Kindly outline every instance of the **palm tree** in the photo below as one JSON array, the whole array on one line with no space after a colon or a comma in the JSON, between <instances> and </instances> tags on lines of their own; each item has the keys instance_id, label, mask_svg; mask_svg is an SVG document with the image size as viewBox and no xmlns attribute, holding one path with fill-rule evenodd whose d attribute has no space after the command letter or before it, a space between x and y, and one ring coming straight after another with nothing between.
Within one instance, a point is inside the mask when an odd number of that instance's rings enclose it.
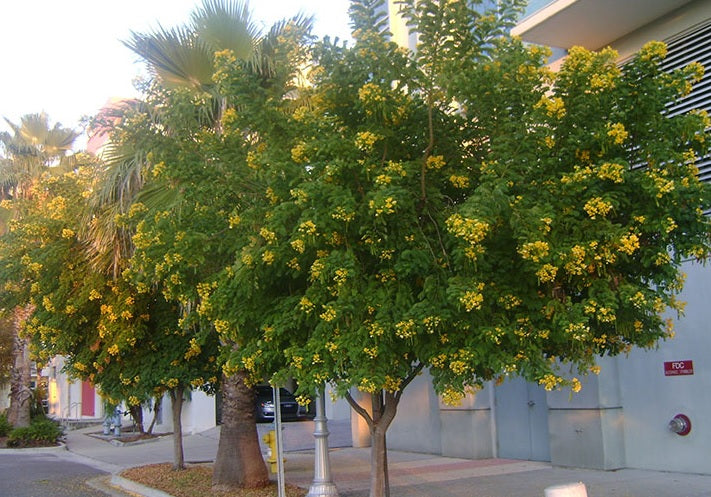
<instances>
[{"instance_id":1,"label":"palm tree","mask_svg":"<svg viewBox=\"0 0 711 497\"><path fill-rule=\"evenodd\" d=\"M132 33L130 39L124 43L147 63L149 71L158 83L168 89L186 89L209 96L206 126L221 135L221 118L228 105L225 97L219 94L217 86L212 80L216 67L215 52L229 49L235 57L242 61L246 71L267 78L276 72L275 62L270 56L281 35L287 27L295 27L305 34L309 31L312 19L301 16L276 24L265 36L261 36L252 18L246 1L226 0L203 0L203 4L193 12L188 25L170 29L160 27L152 33ZM254 394L246 385L244 375L238 373L228 378L223 378L223 422L213 476L213 484L217 486L257 487L268 483L268 473L261 454L253 412Z\"/></svg>"},{"instance_id":2,"label":"palm tree","mask_svg":"<svg viewBox=\"0 0 711 497\"><path fill-rule=\"evenodd\" d=\"M51 127L46 113L22 115L19 125L5 119L13 131L0 134L0 140L5 152L5 157L0 164L0 193L2 200L30 198L33 184L43 172L71 167L74 161L67 155L79 133L58 123ZM20 330L35 308L29 304L12 310L13 352L13 364L10 381L10 405L8 419L15 427L30 426L30 409L32 394L30 387L31 362L29 352L29 341L21 336ZM5 209L4 221L0 225L0 235L5 234L6 219L20 214L16 209Z\"/></svg>"}]
</instances>

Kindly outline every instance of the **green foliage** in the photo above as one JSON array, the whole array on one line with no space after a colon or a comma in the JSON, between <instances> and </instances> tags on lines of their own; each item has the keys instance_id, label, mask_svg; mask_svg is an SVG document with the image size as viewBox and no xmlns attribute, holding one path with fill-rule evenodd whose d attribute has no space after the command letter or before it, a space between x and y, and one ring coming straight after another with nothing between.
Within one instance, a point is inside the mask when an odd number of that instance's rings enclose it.
<instances>
[{"instance_id":1,"label":"green foliage","mask_svg":"<svg viewBox=\"0 0 711 497\"><path fill-rule=\"evenodd\" d=\"M397 392L425 365L446 401L456 402L469 387L508 375L521 375L550 389L566 384L579 389L578 374L587 374L600 355L625 353L633 346L649 347L672 333L662 316L666 308L682 310L675 297L681 287L680 263L688 257L707 257L710 225L702 211L710 206L709 188L698 181L693 163L705 150L706 115L663 116L664 104L682 95L699 75L695 66L667 75L660 70L661 45L651 43L623 70L617 69L615 53L573 50L558 75L545 69L546 50L501 35L502 22L457 3L422 2L408 10L412 25L427 38L413 59L373 28L379 20L376 2L354 2L355 44L352 48L323 43L313 48L316 65L307 94L309 103L290 113L277 102L252 98L225 128L225 135L243 137L247 128L253 132L246 154L247 168L235 163L249 189L229 214L234 261L205 292L206 314L225 338L241 345L230 358L230 367L248 369L257 378L295 376L304 392L327 380L342 394L355 387L367 392ZM248 89L233 83L229 98L240 99ZM244 81L234 69L224 68L223 80ZM252 119L262 113L270 116L271 127ZM471 35L461 26L478 26Z\"/></svg>"},{"instance_id":2,"label":"green foliage","mask_svg":"<svg viewBox=\"0 0 711 497\"><path fill-rule=\"evenodd\" d=\"M8 422L6 413L1 413L0 416L0 437L4 437L8 435L12 429L12 425Z\"/></svg>"},{"instance_id":3,"label":"green foliage","mask_svg":"<svg viewBox=\"0 0 711 497\"><path fill-rule=\"evenodd\" d=\"M17 428L12 430L9 434L7 442L7 446L16 448L55 445L63 435L62 427L55 421L45 418L35 418L29 427Z\"/></svg>"}]
</instances>

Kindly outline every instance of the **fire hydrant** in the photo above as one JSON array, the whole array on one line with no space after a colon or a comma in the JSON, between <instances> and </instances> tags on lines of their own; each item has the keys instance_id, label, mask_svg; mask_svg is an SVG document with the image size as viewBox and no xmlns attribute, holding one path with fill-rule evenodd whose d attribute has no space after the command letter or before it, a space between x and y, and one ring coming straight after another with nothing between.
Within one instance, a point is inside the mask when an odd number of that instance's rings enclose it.
<instances>
[{"instance_id":1,"label":"fire hydrant","mask_svg":"<svg viewBox=\"0 0 711 497\"><path fill-rule=\"evenodd\" d=\"M268 452L266 462L269 464L271 472L275 474L278 472L277 464L278 460L277 451L277 438L275 430L272 430L264 434L262 438L264 442L268 447Z\"/></svg>"}]
</instances>

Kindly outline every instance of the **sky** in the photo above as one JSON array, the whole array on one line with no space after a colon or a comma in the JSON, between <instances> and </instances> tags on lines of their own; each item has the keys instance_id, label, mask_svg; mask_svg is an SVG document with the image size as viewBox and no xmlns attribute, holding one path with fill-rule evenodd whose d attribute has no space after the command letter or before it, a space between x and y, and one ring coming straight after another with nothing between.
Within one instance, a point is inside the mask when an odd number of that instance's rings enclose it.
<instances>
[{"instance_id":1,"label":"sky","mask_svg":"<svg viewBox=\"0 0 711 497\"><path fill-rule=\"evenodd\" d=\"M120 42L129 38L131 31L149 32L159 25L168 28L184 23L200 0L0 0L0 46L2 50L0 77L0 116L18 124L22 115L46 111L52 124L59 122L66 127L78 128L82 116L95 114L110 98L137 96L132 82L143 72L143 66L132 52ZM339 36L342 40L348 37L348 0L250 0L253 17L267 30L274 22L301 12L315 17L315 35ZM10 130L4 119L0 119L0 131Z\"/></svg>"}]
</instances>

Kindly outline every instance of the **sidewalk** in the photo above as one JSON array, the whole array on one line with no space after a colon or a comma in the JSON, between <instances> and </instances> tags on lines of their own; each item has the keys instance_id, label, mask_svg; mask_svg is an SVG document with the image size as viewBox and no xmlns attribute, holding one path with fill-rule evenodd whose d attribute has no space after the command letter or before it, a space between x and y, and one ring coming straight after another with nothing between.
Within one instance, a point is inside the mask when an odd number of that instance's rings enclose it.
<instances>
[{"instance_id":1,"label":"sidewalk","mask_svg":"<svg viewBox=\"0 0 711 497\"><path fill-rule=\"evenodd\" d=\"M587 486L588 497L711 497L711 476L671 473L629 469L614 471L605 471L553 468L547 463L498 459L470 460L394 451L389 451L389 471L392 497L543 497L545 488L554 485L581 481ZM172 438L164 437L143 443L116 446L88 434L100 430L100 426L69 432L67 436L67 451L66 456L115 474L128 467L170 461L172 453ZM368 497L370 449L350 447L350 431L336 423L329 422L331 472L341 497ZM313 478L314 455L312 438L313 422L285 423L284 440L286 455L285 473L287 482L308 488ZM219 435L219 427L208 431L183 437L186 462L214 461ZM270 429L272 425L259 425L260 435Z\"/></svg>"}]
</instances>

